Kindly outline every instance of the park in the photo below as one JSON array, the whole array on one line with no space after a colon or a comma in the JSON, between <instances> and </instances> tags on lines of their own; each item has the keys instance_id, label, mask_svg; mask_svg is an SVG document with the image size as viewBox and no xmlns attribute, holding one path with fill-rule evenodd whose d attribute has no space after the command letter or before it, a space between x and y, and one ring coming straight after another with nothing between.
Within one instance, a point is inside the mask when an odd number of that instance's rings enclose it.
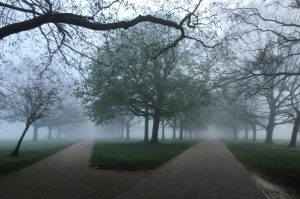
<instances>
[{"instance_id":1,"label":"park","mask_svg":"<svg viewBox=\"0 0 300 199\"><path fill-rule=\"evenodd\" d=\"M188 199L300 199L300 69L299 65L300 45L299 0L280 1L276 0L231 1L225 0L66 0L7 0L0 3L0 195L0 199Z\"/></svg>"}]
</instances>

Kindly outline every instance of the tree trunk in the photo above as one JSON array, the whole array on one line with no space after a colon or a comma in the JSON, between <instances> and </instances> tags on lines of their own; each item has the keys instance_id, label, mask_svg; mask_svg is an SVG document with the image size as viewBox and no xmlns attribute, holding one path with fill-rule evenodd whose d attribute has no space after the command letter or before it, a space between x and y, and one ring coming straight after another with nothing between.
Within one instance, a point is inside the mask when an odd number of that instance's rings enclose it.
<instances>
[{"instance_id":1,"label":"tree trunk","mask_svg":"<svg viewBox=\"0 0 300 199\"><path fill-rule=\"evenodd\" d=\"M162 122L162 140L165 140L165 121L163 117Z\"/></svg>"},{"instance_id":2,"label":"tree trunk","mask_svg":"<svg viewBox=\"0 0 300 199\"><path fill-rule=\"evenodd\" d=\"M121 129L121 139L124 139L124 126L122 124Z\"/></svg>"},{"instance_id":3,"label":"tree trunk","mask_svg":"<svg viewBox=\"0 0 300 199\"><path fill-rule=\"evenodd\" d=\"M11 157L17 157L19 154L19 150L24 137L25 137L27 131L30 126L31 125L27 123L25 128L15 148L12 152L11 155Z\"/></svg>"},{"instance_id":4,"label":"tree trunk","mask_svg":"<svg viewBox=\"0 0 300 199\"><path fill-rule=\"evenodd\" d=\"M289 147L296 147L297 137L297 135L299 130L300 120L300 112L298 112L297 115L296 120L295 118L292 134L291 139L289 145Z\"/></svg>"},{"instance_id":5,"label":"tree trunk","mask_svg":"<svg viewBox=\"0 0 300 199\"><path fill-rule=\"evenodd\" d=\"M267 129L266 130L266 136L265 143L273 143L273 135L274 125L268 125Z\"/></svg>"},{"instance_id":6,"label":"tree trunk","mask_svg":"<svg viewBox=\"0 0 300 199\"><path fill-rule=\"evenodd\" d=\"M172 138L175 139L176 139L176 120L174 117L173 124L173 134Z\"/></svg>"},{"instance_id":7,"label":"tree trunk","mask_svg":"<svg viewBox=\"0 0 300 199\"><path fill-rule=\"evenodd\" d=\"M236 140L238 139L238 130L236 126L237 125L233 125L233 139Z\"/></svg>"},{"instance_id":8,"label":"tree trunk","mask_svg":"<svg viewBox=\"0 0 300 199\"><path fill-rule=\"evenodd\" d=\"M257 125L253 124L252 123L251 128L252 126L253 138L254 143L256 140L256 135L257 131L256 126Z\"/></svg>"},{"instance_id":9,"label":"tree trunk","mask_svg":"<svg viewBox=\"0 0 300 199\"><path fill-rule=\"evenodd\" d=\"M61 139L61 127L59 125L58 130L57 138L60 139Z\"/></svg>"},{"instance_id":10,"label":"tree trunk","mask_svg":"<svg viewBox=\"0 0 300 199\"><path fill-rule=\"evenodd\" d=\"M145 122L144 137L144 142L148 143L149 141L149 116L145 116Z\"/></svg>"},{"instance_id":11,"label":"tree trunk","mask_svg":"<svg viewBox=\"0 0 300 199\"><path fill-rule=\"evenodd\" d=\"M153 117L153 125L152 132L151 143L157 144L159 143L158 138L158 133L160 120L160 116L159 114L155 114Z\"/></svg>"},{"instance_id":12,"label":"tree trunk","mask_svg":"<svg viewBox=\"0 0 300 199\"><path fill-rule=\"evenodd\" d=\"M34 125L33 128L34 126L33 137L33 141L37 141L38 139L38 127Z\"/></svg>"},{"instance_id":13,"label":"tree trunk","mask_svg":"<svg viewBox=\"0 0 300 199\"><path fill-rule=\"evenodd\" d=\"M275 125L275 109L274 100L272 97L270 104L271 102L270 109L270 115L268 121L268 125L266 129L266 136L265 143L273 143L273 133Z\"/></svg>"},{"instance_id":14,"label":"tree trunk","mask_svg":"<svg viewBox=\"0 0 300 199\"><path fill-rule=\"evenodd\" d=\"M273 143L273 133L275 125L274 122L275 124L275 115L271 113L268 123L268 125L266 129L266 136L265 143Z\"/></svg>"},{"instance_id":15,"label":"tree trunk","mask_svg":"<svg viewBox=\"0 0 300 199\"><path fill-rule=\"evenodd\" d=\"M126 125L126 140L129 140L130 138L130 126L128 125Z\"/></svg>"},{"instance_id":16,"label":"tree trunk","mask_svg":"<svg viewBox=\"0 0 300 199\"><path fill-rule=\"evenodd\" d=\"M182 140L183 138L183 132L184 134L183 129L183 123L184 122L180 121L180 132L179 139Z\"/></svg>"},{"instance_id":17,"label":"tree trunk","mask_svg":"<svg viewBox=\"0 0 300 199\"><path fill-rule=\"evenodd\" d=\"M187 139L188 137L188 132L186 130L184 133L184 138Z\"/></svg>"},{"instance_id":18,"label":"tree trunk","mask_svg":"<svg viewBox=\"0 0 300 199\"><path fill-rule=\"evenodd\" d=\"M119 138L120 134L120 130L119 126L117 127L116 128L116 138Z\"/></svg>"},{"instance_id":19,"label":"tree trunk","mask_svg":"<svg viewBox=\"0 0 300 199\"><path fill-rule=\"evenodd\" d=\"M248 140L249 137L248 124L245 124L245 140Z\"/></svg>"},{"instance_id":20,"label":"tree trunk","mask_svg":"<svg viewBox=\"0 0 300 199\"><path fill-rule=\"evenodd\" d=\"M51 140L52 138L52 127L48 127L48 140Z\"/></svg>"}]
</instances>

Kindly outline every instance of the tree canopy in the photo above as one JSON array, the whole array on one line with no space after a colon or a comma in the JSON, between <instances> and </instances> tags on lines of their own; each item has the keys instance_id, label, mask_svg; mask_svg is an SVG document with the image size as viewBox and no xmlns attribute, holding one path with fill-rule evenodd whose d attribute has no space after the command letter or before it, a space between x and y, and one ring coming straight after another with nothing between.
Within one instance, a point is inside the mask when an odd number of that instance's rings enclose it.
<instances>
[{"instance_id":1,"label":"tree canopy","mask_svg":"<svg viewBox=\"0 0 300 199\"><path fill-rule=\"evenodd\" d=\"M124 108L129 110L134 114L138 116L150 116L154 119L152 138L152 142L158 142L157 137L159 122L162 117L169 118L179 113L197 111L199 107L207 105L209 98L209 92L204 81L193 79L183 67L194 67L188 58L182 58L187 55L178 48L165 52L159 57L153 57L156 52L160 50L167 39L167 33L172 34L172 31L168 29L160 29L153 27L152 31L145 29L137 29L128 34L121 34L112 38L108 38L109 42L104 47L99 49L96 60L90 64L90 73L84 85L83 95L88 113L92 119L100 123L109 119L113 119L116 115L121 113Z\"/></svg>"}]
</instances>

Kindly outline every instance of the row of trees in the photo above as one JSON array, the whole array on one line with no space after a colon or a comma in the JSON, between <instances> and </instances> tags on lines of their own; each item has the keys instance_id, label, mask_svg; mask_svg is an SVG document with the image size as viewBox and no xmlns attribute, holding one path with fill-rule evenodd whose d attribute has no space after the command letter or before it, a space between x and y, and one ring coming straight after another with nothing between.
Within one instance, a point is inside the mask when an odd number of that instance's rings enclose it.
<instances>
[{"instance_id":1,"label":"row of trees","mask_svg":"<svg viewBox=\"0 0 300 199\"><path fill-rule=\"evenodd\" d=\"M244 123L247 129L250 125L255 133L256 131L256 126L265 130L266 134L265 143L273 143L273 136L274 128L278 125L290 123L294 124L291 138L289 146L294 147L296 144L297 136L299 129L299 109L300 105L299 102L300 82L299 76L279 76L278 73L283 72L293 71L298 69L298 59L295 57L289 57L289 47L283 46L273 42L269 41L259 50L255 51L251 54L249 53L247 59L240 59L238 64L236 57L234 64L227 69L227 75L222 77L223 83L227 84L221 92L222 100L222 106L235 118ZM225 83L230 81L230 85Z\"/></svg>"},{"instance_id":2,"label":"row of trees","mask_svg":"<svg viewBox=\"0 0 300 199\"><path fill-rule=\"evenodd\" d=\"M162 49L172 31L168 28L160 28L150 25L134 28L126 34L121 33L106 38L106 42L95 54L95 60L90 64L88 77L79 93L83 98L88 115L97 123L101 123L112 120L121 116L131 117L130 115L135 116L144 117L145 123L145 141L148 142L148 134L149 118L153 120L151 143L158 143L158 131L161 120L178 121L182 132L184 127L192 126L192 122L195 118L199 119L198 115L204 114L205 108L210 102L210 94L206 80L209 72L203 70L197 75L189 73L194 67L198 66L188 50L184 49L183 46L162 53L158 58L154 55Z\"/></svg>"},{"instance_id":3,"label":"row of trees","mask_svg":"<svg viewBox=\"0 0 300 199\"><path fill-rule=\"evenodd\" d=\"M71 66L70 60L80 60L84 57L92 60L87 69L82 69L80 64L75 65L81 72L87 70L88 74L83 86L78 92L83 99L88 115L99 124L114 119L118 116L131 114L145 118L145 126L148 126L149 117L154 120L151 142L158 143L157 134L161 119L173 121L175 117L178 124L190 123L186 127L198 128L202 114L207 115L207 108L211 101L212 96L216 96L222 107L234 117L255 129L258 125L266 130L266 142L272 143L274 126L292 121L295 123L290 146L294 145L299 127L298 86L300 72L297 66L297 58L299 54L299 25L295 21L299 16L299 0L289 0L285 2L256 0L251 2L220 4L214 4L207 10L201 0L194 2L177 1L174 5L170 0L164 6L169 9L150 15L142 15L130 20L118 21L112 16L118 16L119 7L126 9L131 7L122 1L104 1L84 6L69 1L64 4L51 1L9 1L2 3L0 37L1 41L8 41L9 45L16 44L9 40L18 41L16 34L22 39L27 38L27 34L18 34L38 27L38 31L31 30L32 36L39 41L45 39L45 45L51 62L55 54L59 54ZM199 62L204 53L200 47L214 48L222 46L217 41L220 35L223 39L224 55L221 65L221 76L216 95L212 95L213 91L209 84L211 76L207 68L216 67L215 63L206 63L204 68ZM133 27L126 31L112 31L105 37L89 37L89 29L99 31L115 30L121 28L127 29ZM197 46L183 43L183 38L197 42ZM150 25L140 26L142 21L159 24L165 27ZM65 48L80 56L76 57L66 53ZM4 64L8 62L4 57L5 52L0 54ZM221 21L224 30L216 30ZM97 39L107 40L100 48L101 42ZM216 58L214 53L208 53L210 57ZM201 66L199 70L194 70L196 65ZM154 2L158 4L163 4L162 0ZM155 13L146 9L142 12ZM229 14L222 18L220 13ZM224 19L230 19L230 23L224 22ZM97 49L90 55L91 49ZM195 57L199 59L195 63ZM87 12L88 16L82 15Z\"/></svg>"},{"instance_id":4,"label":"row of trees","mask_svg":"<svg viewBox=\"0 0 300 199\"><path fill-rule=\"evenodd\" d=\"M185 120L177 120L176 117L173 117L168 119L162 118L160 122L160 132L158 136L163 141L167 139L166 130L168 129L172 129L171 139L174 140L178 139L181 140L186 139L199 138L201 135L202 129L203 131L206 126L205 122L209 120L206 118L194 118L190 117ZM113 132L116 137L121 139L125 139L127 140L131 138L131 127L140 127L141 121L144 120L144 124L142 125L144 129L144 136L143 140L147 143L149 142L149 122L154 122L144 117L136 117L131 113L126 116L118 116L113 120L109 121L110 125L115 127Z\"/></svg>"}]
</instances>

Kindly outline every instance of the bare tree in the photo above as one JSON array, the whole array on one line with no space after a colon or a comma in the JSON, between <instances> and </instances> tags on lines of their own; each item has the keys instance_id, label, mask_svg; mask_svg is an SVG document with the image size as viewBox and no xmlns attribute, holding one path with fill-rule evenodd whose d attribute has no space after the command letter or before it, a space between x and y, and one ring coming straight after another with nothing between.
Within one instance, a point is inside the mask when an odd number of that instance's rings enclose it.
<instances>
[{"instance_id":1,"label":"bare tree","mask_svg":"<svg viewBox=\"0 0 300 199\"><path fill-rule=\"evenodd\" d=\"M25 128L22 133L20 138L15 148L11 154L11 156L18 156L21 144L26 133L31 125L36 121L47 116L55 103L58 99L56 89L50 87L40 80L39 81L33 82L27 85L18 85L14 87L10 88L10 94L8 95L6 117L8 119L18 120L24 122L25 122Z\"/></svg>"},{"instance_id":2,"label":"bare tree","mask_svg":"<svg viewBox=\"0 0 300 199\"><path fill-rule=\"evenodd\" d=\"M263 48L255 52L253 57L249 58L242 63L239 63L243 66L237 65L233 72L228 74L227 78L230 79L231 83L234 82L237 86L235 92L237 96L242 94L249 97L255 96L259 109L257 109L255 116L252 117L258 125L266 130L266 143L272 143L273 131L276 125L284 124L292 121L289 112L290 106L289 101L291 97L291 93L287 92L286 87L291 77L292 76L285 76L271 75L276 73L279 71L290 70L291 66L283 58L287 49L277 45L275 45L271 42L266 44Z\"/></svg>"},{"instance_id":3,"label":"bare tree","mask_svg":"<svg viewBox=\"0 0 300 199\"><path fill-rule=\"evenodd\" d=\"M300 53L299 49L300 39L299 30L300 32L300 24L298 23L299 13L299 1L295 0L277 1L279 0L263 1L259 1L255 0L250 3L249 2L241 3L234 8L226 9L230 14L233 23L236 28L235 32L231 32L231 36L238 40L242 40L250 46L251 44L249 37L253 36L253 34L265 35L265 39L267 38L271 40L274 44L289 47L289 53L282 56L282 61L295 57L299 57ZM271 76L280 76L283 78L287 76L299 76L300 72L299 68L294 68L291 70L286 70L282 68L284 70L279 70L275 72L266 71L259 74L249 74L248 79L256 75Z\"/></svg>"},{"instance_id":4,"label":"bare tree","mask_svg":"<svg viewBox=\"0 0 300 199\"><path fill-rule=\"evenodd\" d=\"M294 147L296 146L297 138L297 134L299 133L300 121L300 81L299 76L294 76L296 77L291 78L288 84L286 84L286 89L290 96L291 96L289 99L290 107L290 111L289 113L293 123L293 128L289 145L289 147ZM298 66L297 64L296 67Z\"/></svg>"}]
</instances>

